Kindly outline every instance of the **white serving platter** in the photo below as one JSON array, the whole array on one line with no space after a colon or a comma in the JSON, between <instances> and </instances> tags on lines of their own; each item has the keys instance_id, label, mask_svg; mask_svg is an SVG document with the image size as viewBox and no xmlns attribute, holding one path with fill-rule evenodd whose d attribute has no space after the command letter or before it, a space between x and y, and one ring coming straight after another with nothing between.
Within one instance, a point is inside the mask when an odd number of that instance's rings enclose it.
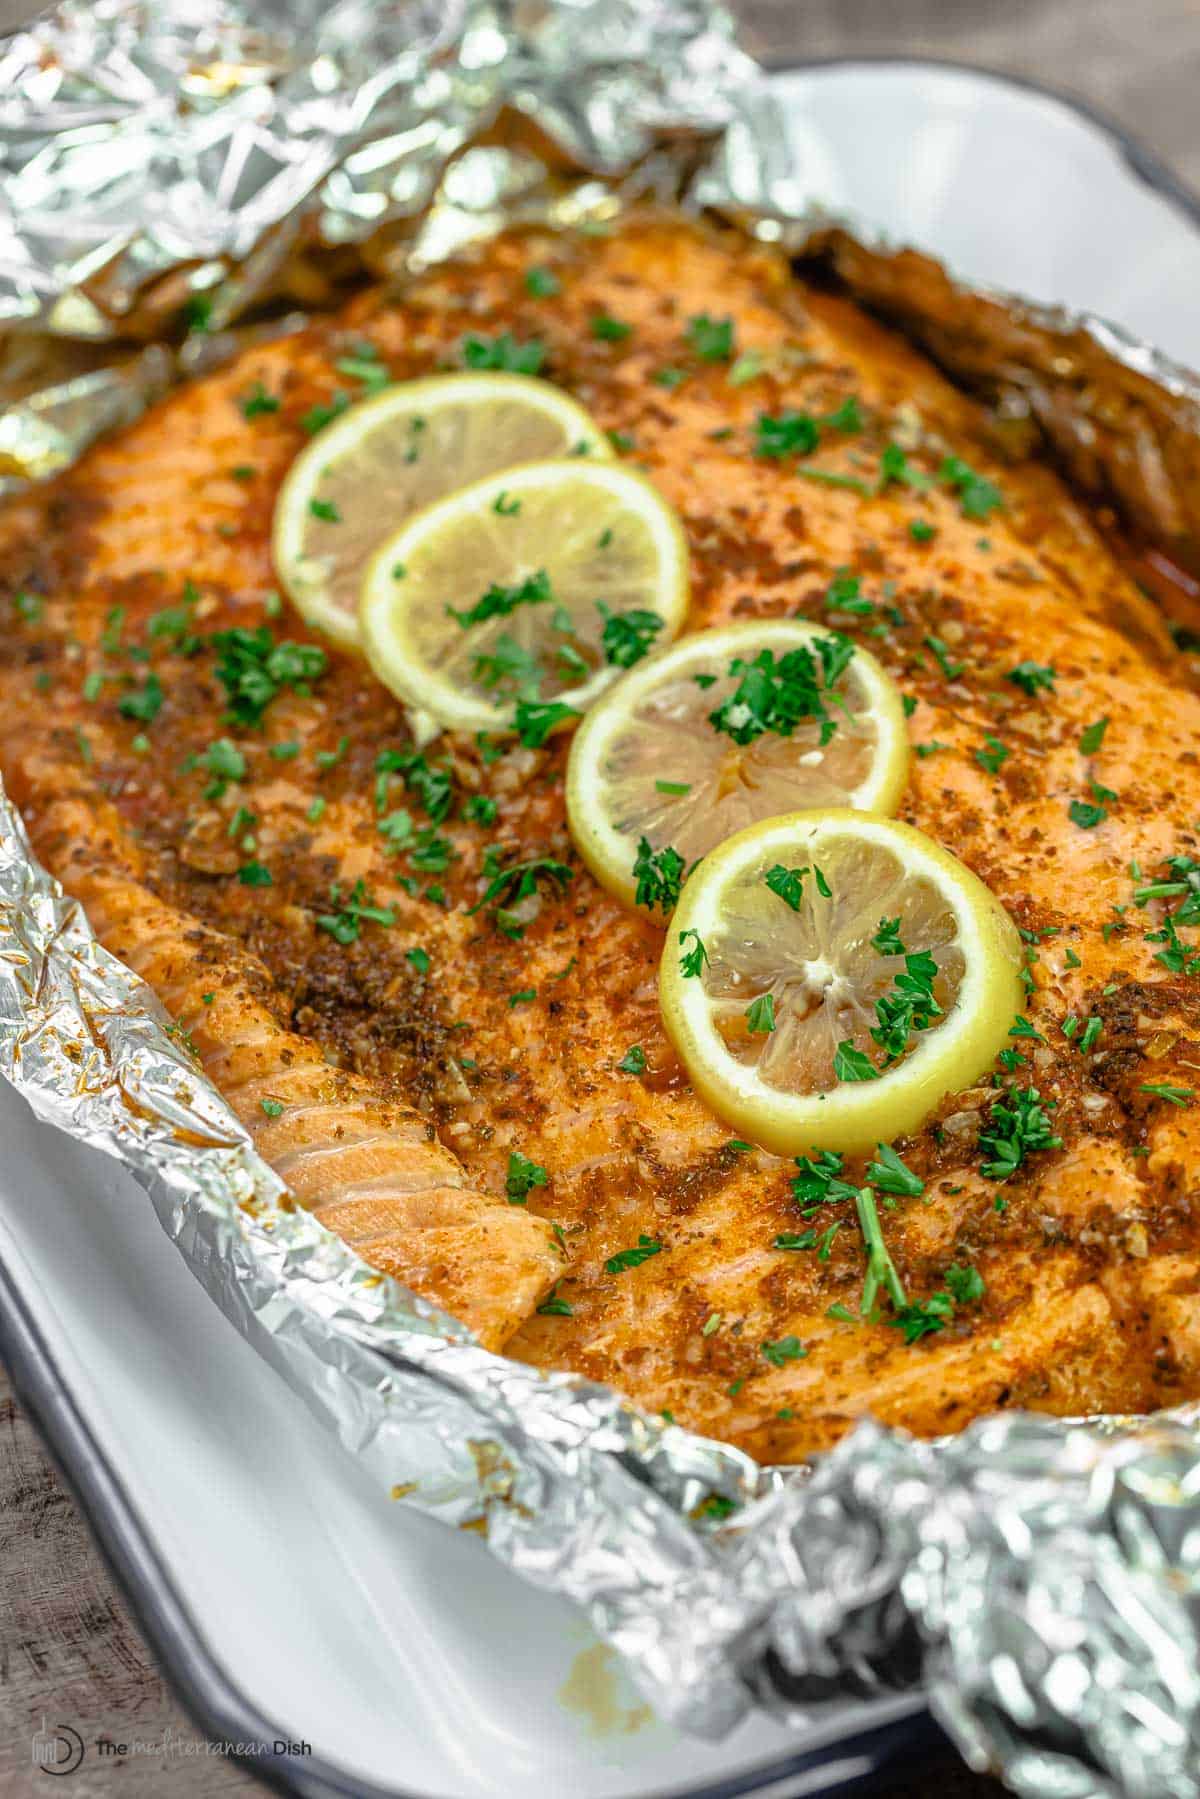
<instances>
[{"instance_id":1,"label":"white serving platter","mask_svg":"<svg viewBox=\"0 0 1200 1799\"><path fill-rule=\"evenodd\" d=\"M827 1705L799 1732L757 1718L714 1748L645 1716L633 1684L570 1605L528 1588L492 1561L476 1539L452 1533L376 1493L283 1383L232 1330L188 1273L136 1185L112 1164L35 1122L20 1098L0 1085L0 1350L77 1493L170 1679L205 1730L225 1740L262 1746L250 1764L273 1782L305 1794L410 1795L418 1799L510 1799L516 1792L569 1792L573 1799L709 1799L749 1792L789 1799L855 1783L932 1730L920 1697ZM943 65L853 63L787 70L772 77L813 199L944 257L959 274L1045 300L1092 308L1200 366L1200 223L1188 197L1105 125L1041 91ZM311 1756L274 1753L275 1738L310 1743Z\"/></svg>"}]
</instances>

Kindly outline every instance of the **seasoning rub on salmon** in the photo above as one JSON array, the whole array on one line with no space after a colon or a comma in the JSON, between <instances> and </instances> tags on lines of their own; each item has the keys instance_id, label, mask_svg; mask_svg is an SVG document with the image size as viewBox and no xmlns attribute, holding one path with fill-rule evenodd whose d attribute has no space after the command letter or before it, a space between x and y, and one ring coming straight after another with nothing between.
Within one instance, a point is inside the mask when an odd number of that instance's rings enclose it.
<instances>
[{"instance_id":1,"label":"seasoning rub on salmon","mask_svg":"<svg viewBox=\"0 0 1200 1799\"><path fill-rule=\"evenodd\" d=\"M949 1430L998 1405L1072 1412L1145 1409L1200 1393L1199 1010L1199 711L1159 617L1052 474L995 461L982 417L916 355L842 299L802 289L776 256L680 222L650 217L597 238L512 235L426 278L397 305L372 295L344 317L264 346L185 388L1 516L0 762L43 857L87 906L103 939L155 984L272 1163L358 1249L524 1360L608 1379L649 1407L777 1460L832 1442L865 1410L923 1433ZM461 364L468 338L476 361L537 340L547 376L575 394L681 511L691 543L694 627L785 612L823 619L874 650L908 694L916 755L904 816L960 856L1001 898L1025 934L1027 1003L992 1080L949 1101L915 1138L892 1146L908 1173L877 1184L886 1241L915 1308L908 1320L859 1320L864 1248L842 1186L864 1181L862 1164L792 1166L735 1141L691 1091L661 1031L654 988L661 932L602 893L575 856L563 822L563 741L532 750L448 737L416 751L400 710L359 664L326 648L275 597L268 542L273 501L291 458L355 382L365 344L395 379Z\"/></svg>"}]
</instances>

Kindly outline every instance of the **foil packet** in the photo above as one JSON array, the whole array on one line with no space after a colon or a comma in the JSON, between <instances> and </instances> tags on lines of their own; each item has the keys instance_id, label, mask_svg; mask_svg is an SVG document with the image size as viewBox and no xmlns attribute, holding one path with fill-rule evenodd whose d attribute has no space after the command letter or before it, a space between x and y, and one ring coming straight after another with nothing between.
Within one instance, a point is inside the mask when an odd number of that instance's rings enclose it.
<instances>
[{"instance_id":1,"label":"foil packet","mask_svg":"<svg viewBox=\"0 0 1200 1799\"><path fill-rule=\"evenodd\" d=\"M762 1468L734 1448L696 1437L573 1375L546 1376L483 1351L454 1320L378 1275L288 1197L145 986L96 942L80 909L35 862L15 809L0 796L0 1068L43 1118L122 1161L147 1190L161 1224L226 1314L393 1496L485 1536L490 1549L522 1576L581 1603L664 1717L714 1739L759 1705L802 1726L827 1699L923 1688L970 1763L995 1769L1022 1795L1200 1798L1200 1409L1143 1420L984 1419L953 1439L922 1443L866 1422L810 1470ZM288 330L293 309L328 306L364 275L404 276L515 220L613 219L632 197L717 209L750 232L826 262L853 294L889 314L994 405L997 424L1038 431L1081 487L1116 506L1130 532L1182 567L1195 566L1200 534L1200 383L1109 325L959 288L934 262L804 211L803 172L791 167L770 98L723 12L703 0L358 0L196 8L191 0L74 0L0 44L0 478L10 485L50 473L177 378L224 355L248 331Z\"/></svg>"}]
</instances>

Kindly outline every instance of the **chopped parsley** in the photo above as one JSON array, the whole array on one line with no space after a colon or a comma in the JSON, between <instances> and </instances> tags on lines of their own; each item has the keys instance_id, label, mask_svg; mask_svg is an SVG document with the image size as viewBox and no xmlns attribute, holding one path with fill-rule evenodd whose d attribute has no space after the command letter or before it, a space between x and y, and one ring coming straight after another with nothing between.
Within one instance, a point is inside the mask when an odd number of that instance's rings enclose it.
<instances>
[{"instance_id":1,"label":"chopped parsley","mask_svg":"<svg viewBox=\"0 0 1200 1799\"><path fill-rule=\"evenodd\" d=\"M686 333L687 342L701 360L708 362L731 361L734 349L734 325L731 317L717 320L704 313L692 317L689 321Z\"/></svg>"},{"instance_id":2,"label":"chopped parsley","mask_svg":"<svg viewBox=\"0 0 1200 1799\"><path fill-rule=\"evenodd\" d=\"M847 1040L838 1044L835 1051L833 1063L835 1078L842 1082L859 1082L878 1079L878 1072L867 1056Z\"/></svg>"},{"instance_id":3,"label":"chopped parsley","mask_svg":"<svg viewBox=\"0 0 1200 1799\"><path fill-rule=\"evenodd\" d=\"M504 934L518 940L523 934L524 926L513 914L513 908L523 900L536 893L539 880L547 880L564 892L575 876L569 865L549 857L535 857L503 867L495 867L495 852L489 851L485 864L485 872L490 879L481 899L468 910L467 916L473 916L486 908L494 908L495 924Z\"/></svg>"},{"instance_id":4,"label":"chopped parsley","mask_svg":"<svg viewBox=\"0 0 1200 1799\"><path fill-rule=\"evenodd\" d=\"M468 797L463 807L463 816L466 820L488 826L495 822L498 812L497 802L489 796L476 793Z\"/></svg>"},{"instance_id":5,"label":"chopped parsley","mask_svg":"<svg viewBox=\"0 0 1200 1799\"><path fill-rule=\"evenodd\" d=\"M788 1362L805 1358L809 1352L795 1335L789 1335L779 1339L765 1341L760 1345L762 1357L775 1368L784 1367Z\"/></svg>"},{"instance_id":6,"label":"chopped parsley","mask_svg":"<svg viewBox=\"0 0 1200 1799\"><path fill-rule=\"evenodd\" d=\"M617 1274L636 1267L661 1252L663 1245L659 1239L640 1233L637 1245L618 1252L606 1260L604 1265L606 1273Z\"/></svg>"},{"instance_id":7,"label":"chopped parsley","mask_svg":"<svg viewBox=\"0 0 1200 1799\"><path fill-rule=\"evenodd\" d=\"M598 607L604 620L602 646L607 664L623 668L631 667L648 653L664 624L660 615L648 609L634 609L614 614L603 601L598 603Z\"/></svg>"},{"instance_id":8,"label":"chopped parsley","mask_svg":"<svg viewBox=\"0 0 1200 1799\"><path fill-rule=\"evenodd\" d=\"M776 864L765 874L765 884L774 893L794 912L799 912L802 903L804 879L811 871L808 865L790 870L781 864Z\"/></svg>"},{"instance_id":9,"label":"chopped parsley","mask_svg":"<svg viewBox=\"0 0 1200 1799\"><path fill-rule=\"evenodd\" d=\"M842 1179L843 1158L839 1153L832 1151L820 1151L815 1158L798 1157L795 1162L800 1173L791 1182L792 1194L806 1217L824 1204L835 1203L856 1197L857 1188Z\"/></svg>"},{"instance_id":10,"label":"chopped parsley","mask_svg":"<svg viewBox=\"0 0 1200 1799\"><path fill-rule=\"evenodd\" d=\"M953 661L949 645L937 635L927 634L922 641L931 650L945 679L953 682L964 672L965 664Z\"/></svg>"},{"instance_id":11,"label":"chopped parsley","mask_svg":"<svg viewBox=\"0 0 1200 1799\"><path fill-rule=\"evenodd\" d=\"M948 1292L938 1291L925 1301L911 1302L895 1309L893 1315L885 1321L888 1326L900 1329L907 1345L917 1342L924 1336L941 1330L954 1317L954 1301Z\"/></svg>"},{"instance_id":12,"label":"chopped parsley","mask_svg":"<svg viewBox=\"0 0 1200 1799\"><path fill-rule=\"evenodd\" d=\"M1108 816L1106 806L1074 799L1068 807L1068 816L1071 822L1082 829L1092 829L1105 821Z\"/></svg>"},{"instance_id":13,"label":"chopped parsley","mask_svg":"<svg viewBox=\"0 0 1200 1799\"><path fill-rule=\"evenodd\" d=\"M353 353L339 359L335 365L337 372L359 383L365 393L377 393L390 384L390 375L385 365L381 362L377 348L373 343L364 340L355 346Z\"/></svg>"},{"instance_id":14,"label":"chopped parsley","mask_svg":"<svg viewBox=\"0 0 1200 1799\"><path fill-rule=\"evenodd\" d=\"M370 921L389 927L395 923L394 908L375 906L368 901L364 881L360 878L355 884L349 896L343 901L337 883L331 890L331 903L337 910L318 916L316 921L318 928L328 933L341 945L347 945L359 939L362 921Z\"/></svg>"},{"instance_id":15,"label":"chopped parsley","mask_svg":"<svg viewBox=\"0 0 1200 1799\"><path fill-rule=\"evenodd\" d=\"M938 479L956 491L963 517L975 520L985 520L993 511L1004 508L1004 501L1001 492L990 480L978 474L960 458L951 456L944 459L938 470Z\"/></svg>"},{"instance_id":16,"label":"chopped parsley","mask_svg":"<svg viewBox=\"0 0 1200 1799\"><path fill-rule=\"evenodd\" d=\"M845 434L856 434L864 428L864 419L857 397L851 393L832 413L825 416L822 422Z\"/></svg>"},{"instance_id":17,"label":"chopped parsley","mask_svg":"<svg viewBox=\"0 0 1200 1799\"><path fill-rule=\"evenodd\" d=\"M150 672L141 687L123 695L118 702L118 711L124 717L144 723L153 723L161 708L166 694L156 673Z\"/></svg>"},{"instance_id":18,"label":"chopped parsley","mask_svg":"<svg viewBox=\"0 0 1200 1799\"><path fill-rule=\"evenodd\" d=\"M756 420L754 454L761 458L780 460L787 457L808 455L819 446L820 436L817 421L809 414L789 409L777 415L760 413Z\"/></svg>"},{"instance_id":19,"label":"chopped parsley","mask_svg":"<svg viewBox=\"0 0 1200 1799\"><path fill-rule=\"evenodd\" d=\"M933 539L936 534L936 526L922 519L913 518L908 525L908 532L911 539L918 543L927 543Z\"/></svg>"},{"instance_id":20,"label":"chopped parsley","mask_svg":"<svg viewBox=\"0 0 1200 1799\"><path fill-rule=\"evenodd\" d=\"M889 441L880 456L877 492L883 493L890 484L905 485L918 491L930 486L929 477L913 467L899 445Z\"/></svg>"},{"instance_id":21,"label":"chopped parsley","mask_svg":"<svg viewBox=\"0 0 1200 1799\"><path fill-rule=\"evenodd\" d=\"M540 1315L573 1316L573 1308L568 1301L559 1295L557 1285L549 1295L536 1309Z\"/></svg>"},{"instance_id":22,"label":"chopped parsley","mask_svg":"<svg viewBox=\"0 0 1200 1799\"><path fill-rule=\"evenodd\" d=\"M1052 666L1039 664L1031 660L1024 660L1007 672L1005 679L1020 688L1030 697L1035 697L1041 691L1053 692L1057 672Z\"/></svg>"},{"instance_id":23,"label":"chopped parsley","mask_svg":"<svg viewBox=\"0 0 1200 1799\"><path fill-rule=\"evenodd\" d=\"M1189 1105L1195 1097L1194 1088L1173 1085L1166 1083L1142 1083L1138 1090L1158 1097L1177 1107L1183 1108Z\"/></svg>"},{"instance_id":24,"label":"chopped parsley","mask_svg":"<svg viewBox=\"0 0 1200 1799\"><path fill-rule=\"evenodd\" d=\"M394 773L401 775L407 792L414 796L435 823L440 823L448 816L453 802L453 784L451 769L445 765L431 765L422 752L390 750L380 751L376 759L375 803L378 812L383 812L388 804L389 776Z\"/></svg>"},{"instance_id":25,"label":"chopped parsley","mask_svg":"<svg viewBox=\"0 0 1200 1799\"><path fill-rule=\"evenodd\" d=\"M258 416L277 412L280 407L280 400L268 392L260 381L256 381L240 399L238 404L244 418L250 420Z\"/></svg>"},{"instance_id":26,"label":"chopped parsley","mask_svg":"<svg viewBox=\"0 0 1200 1799\"><path fill-rule=\"evenodd\" d=\"M545 346L537 339L520 342L507 332L492 338L468 334L462 341L461 354L465 368L475 370L498 370L537 376L545 359Z\"/></svg>"},{"instance_id":27,"label":"chopped parsley","mask_svg":"<svg viewBox=\"0 0 1200 1799\"><path fill-rule=\"evenodd\" d=\"M658 906L665 914L670 912L678 901L685 875L686 866L683 857L671 845L655 852L648 838L643 836L640 840L632 871L637 881L635 903L653 910Z\"/></svg>"},{"instance_id":28,"label":"chopped parsley","mask_svg":"<svg viewBox=\"0 0 1200 1799\"><path fill-rule=\"evenodd\" d=\"M258 726L267 707L286 686L304 697L311 691L311 683L325 674L329 663L325 651L317 645L289 641L277 642L267 626L251 630L238 627L213 634L210 641L218 656L216 675L229 697L228 719L245 727Z\"/></svg>"},{"instance_id":29,"label":"chopped parsley","mask_svg":"<svg viewBox=\"0 0 1200 1799\"><path fill-rule=\"evenodd\" d=\"M774 1031L776 1025L773 994L765 993L751 1002L745 1013L747 1029L751 1034L769 1034Z\"/></svg>"},{"instance_id":30,"label":"chopped parsley","mask_svg":"<svg viewBox=\"0 0 1200 1799\"><path fill-rule=\"evenodd\" d=\"M871 940L873 946L881 956L904 956L905 947L899 935L900 920L898 916L894 918L884 918L880 920L878 928Z\"/></svg>"},{"instance_id":31,"label":"chopped parsley","mask_svg":"<svg viewBox=\"0 0 1200 1799\"><path fill-rule=\"evenodd\" d=\"M263 887L273 885L273 880L270 872L267 867L257 860L253 860L238 868L238 879L241 884L252 887Z\"/></svg>"},{"instance_id":32,"label":"chopped parsley","mask_svg":"<svg viewBox=\"0 0 1200 1799\"><path fill-rule=\"evenodd\" d=\"M632 334L632 326L606 313L598 313L593 315L590 321L590 331L593 338L604 342L622 342Z\"/></svg>"},{"instance_id":33,"label":"chopped parsley","mask_svg":"<svg viewBox=\"0 0 1200 1799\"><path fill-rule=\"evenodd\" d=\"M1106 715L1086 726L1081 735L1079 745L1080 753L1084 755L1092 755L1100 751L1110 719Z\"/></svg>"},{"instance_id":34,"label":"chopped parsley","mask_svg":"<svg viewBox=\"0 0 1200 1799\"><path fill-rule=\"evenodd\" d=\"M806 645L777 656L769 649L764 649L750 662L735 656L727 673L740 679L737 687L709 716L709 723L743 746L769 730L788 737L802 719L813 718L820 721L820 743L827 744L838 723L827 711L826 700L853 657L854 644L839 633L813 639L813 652Z\"/></svg>"},{"instance_id":35,"label":"chopped parsley","mask_svg":"<svg viewBox=\"0 0 1200 1799\"><path fill-rule=\"evenodd\" d=\"M215 741L194 758L189 758L184 767L196 766L204 768L214 777L204 791L205 799L214 799L222 797L231 781L243 781L248 769L244 755L227 737Z\"/></svg>"},{"instance_id":36,"label":"chopped parsley","mask_svg":"<svg viewBox=\"0 0 1200 1799\"><path fill-rule=\"evenodd\" d=\"M825 604L827 608L855 615L868 616L874 611L874 602L862 595L860 577L851 574L847 568L838 569L825 595Z\"/></svg>"},{"instance_id":37,"label":"chopped parsley","mask_svg":"<svg viewBox=\"0 0 1200 1799\"><path fill-rule=\"evenodd\" d=\"M943 1010L934 996L932 984L938 973L938 966L933 956L927 952L907 952L901 943L899 952L889 947L887 954L904 954L905 971L895 976L892 991L881 996L875 1003L876 1025L870 1032L871 1037L884 1051L885 1067L902 1056L913 1032L927 1030ZM885 940L899 942L898 935L889 931ZM882 927L894 922L884 920Z\"/></svg>"},{"instance_id":38,"label":"chopped parsley","mask_svg":"<svg viewBox=\"0 0 1200 1799\"><path fill-rule=\"evenodd\" d=\"M924 1335L939 1331L955 1317L956 1306L972 1303L984 1297L985 1287L982 1278L973 1266L952 1265L945 1273L946 1290L935 1292L927 1301L914 1303L900 1309L888 1323L902 1330L906 1343L916 1342Z\"/></svg>"},{"instance_id":39,"label":"chopped parsley","mask_svg":"<svg viewBox=\"0 0 1200 1799\"><path fill-rule=\"evenodd\" d=\"M878 1144L876 1158L871 1161L867 1170L867 1181L891 1195L917 1198L924 1192L925 1182L909 1168L890 1145Z\"/></svg>"},{"instance_id":40,"label":"chopped parsley","mask_svg":"<svg viewBox=\"0 0 1200 1799\"><path fill-rule=\"evenodd\" d=\"M303 415L300 421L302 429L309 435L315 435L348 409L351 402L349 394L341 390L335 390L328 402L316 404Z\"/></svg>"},{"instance_id":41,"label":"chopped parsley","mask_svg":"<svg viewBox=\"0 0 1200 1799\"><path fill-rule=\"evenodd\" d=\"M617 1063L617 1068L621 1071L632 1075L639 1076L644 1073L646 1065L646 1054L640 1045L633 1045Z\"/></svg>"},{"instance_id":42,"label":"chopped parsley","mask_svg":"<svg viewBox=\"0 0 1200 1799\"><path fill-rule=\"evenodd\" d=\"M496 617L508 616L520 605L544 603L553 598L549 577L545 569L541 569L521 582L509 586L493 583L473 606L465 610L459 610L447 605L446 610L464 629Z\"/></svg>"},{"instance_id":43,"label":"chopped parsley","mask_svg":"<svg viewBox=\"0 0 1200 1799\"><path fill-rule=\"evenodd\" d=\"M974 749L973 756L977 763L988 773L997 774L1005 761L1011 756L1012 752L1000 740L988 734L984 740L984 747Z\"/></svg>"},{"instance_id":44,"label":"chopped parsley","mask_svg":"<svg viewBox=\"0 0 1200 1799\"><path fill-rule=\"evenodd\" d=\"M524 1204L533 1188L547 1186L549 1177L545 1167L527 1158L519 1152L513 1150L509 1155L506 1177L506 1195L510 1204Z\"/></svg>"},{"instance_id":45,"label":"chopped parsley","mask_svg":"<svg viewBox=\"0 0 1200 1799\"><path fill-rule=\"evenodd\" d=\"M561 281L553 270L545 266L535 266L527 270L524 279L524 285L528 294L536 298L546 298L555 296L561 292Z\"/></svg>"},{"instance_id":46,"label":"chopped parsley","mask_svg":"<svg viewBox=\"0 0 1200 1799\"><path fill-rule=\"evenodd\" d=\"M1032 1086L1023 1089L1012 1087L992 1104L989 1115L988 1128L980 1133L979 1145L987 1159L980 1166L985 1177L999 1181L1007 1180L1033 1152L1062 1147L1062 1138L1054 1134L1048 1112L1056 1102L1042 1100L1039 1091Z\"/></svg>"},{"instance_id":47,"label":"chopped parsley","mask_svg":"<svg viewBox=\"0 0 1200 1799\"><path fill-rule=\"evenodd\" d=\"M540 679L539 658L503 631L493 639L491 652L479 652L473 657L473 675L487 689L536 695Z\"/></svg>"},{"instance_id":48,"label":"chopped parsley","mask_svg":"<svg viewBox=\"0 0 1200 1799\"><path fill-rule=\"evenodd\" d=\"M697 978L709 960L705 946L698 933L693 928L679 932L679 943L682 951L684 943L691 939L691 947L681 953L679 966L682 978Z\"/></svg>"},{"instance_id":49,"label":"chopped parsley","mask_svg":"<svg viewBox=\"0 0 1200 1799\"><path fill-rule=\"evenodd\" d=\"M541 748L555 727L567 719L580 716L577 709L558 701L542 701L519 698L513 719L519 740L526 747Z\"/></svg>"},{"instance_id":50,"label":"chopped parsley","mask_svg":"<svg viewBox=\"0 0 1200 1799\"><path fill-rule=\"evenodd\" d=\"M871 498L872 490L866 481L859 477L836 471L805 467L799 467L795 471L796 475L810 481L831 487L855 492L863 498Z\"/></svg>"},{"instance_id":51,"label":"chopped parsley","mask_svg":"<svg viewBox=\"0 0 1200 1799\"><path fill-rule=\"evenodd\" d=\"M766 358L761 351L750 349L739 355L729 370L728 375L729 382L736 387L747 384L763 373L766 367Z\"/></svg>"}]
</instances>

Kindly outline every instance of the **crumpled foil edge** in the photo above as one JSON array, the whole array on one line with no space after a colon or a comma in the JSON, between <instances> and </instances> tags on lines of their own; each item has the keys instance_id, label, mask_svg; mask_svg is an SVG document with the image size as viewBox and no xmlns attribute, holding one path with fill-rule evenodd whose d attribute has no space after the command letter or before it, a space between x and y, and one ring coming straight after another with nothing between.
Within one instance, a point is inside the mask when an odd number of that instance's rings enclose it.
<instances>
[{"instance_id":1,"label":"crumpled foil edge","mask_svg":"<svg viewBox=\"0 0 1200 1799\"><path fill-rule=\"evenodd\" d=\"M224 1311L388 1491L458 1527L484 1529L489 1548L524 1578L579 1601L664 1715L701 1736L721 1737L756 1703L802 1726L829 1698L910 1691L919 1681L967 1757L1030 1795L1200 1795L1200 1444L1195 1407L1152 1420L1072 1422L1007 1414L932 1444L864 1423L811 1471L762 1469L730 1447L693 1437L575 1375L546 1376L482 1351L455 1322L375 1273L287 1198L146 987L96 944L81 911L34 862L17 813L0 800L0 1066L41 1117L122 1161L149 1193L158 1219ZM251 23L227 0L198 28L183 0L70 1L0 47L0 320L15 328L0 377L22 400L0 420L0 483L50 473L257 317L271 330L282 308L328 306L349 279L426 266L514 217L613 215L631 194L713 207L770 241L826 258L854 296L887 312L995 405L1035 420L1082 486L1111 494L1136 523L1185 558L1200 535L1200 384L1113 327L963 288L929 261L804 213L804 194L772 109L722 12L704 0L455 1L447 6L294 0ZM741 1508L715 1527L695 1514L715 1494ZM542 189L548 161L577 185L553 202ZM121 168L104 170L97 118L111 134ZM188 308L205 326L171 349Z\"/></svg>"}]
</instances>

